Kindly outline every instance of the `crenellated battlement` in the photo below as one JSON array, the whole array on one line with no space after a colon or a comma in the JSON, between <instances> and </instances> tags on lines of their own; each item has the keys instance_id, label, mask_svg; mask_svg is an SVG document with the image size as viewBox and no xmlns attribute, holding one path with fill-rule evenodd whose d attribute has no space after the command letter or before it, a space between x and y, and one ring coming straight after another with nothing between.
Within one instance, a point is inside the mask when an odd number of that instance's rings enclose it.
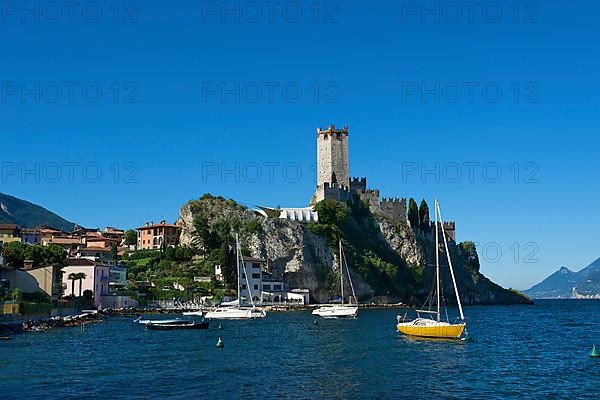
<instances>
[{"instance_id":1,"label":"crenellated battlement","mask_svg":"<svg viewBox=\"0 0 600 400\"><path fill-rule=\"evenodd\" d=\"M366 177L359 178L357 177L353 177L350 182L350 187L352 191L357 192L362 192L362 193L366 192L367 188L367 181Z\"/></svg>"},{"instance_id":2,"label":"crenellated battlement","mask_svg":"<svg viewBox=\"0 0 600 400\"><path fill-rule=\"evenodd\" d=\"M321 127L317 128L317 135L332 136L340 136L345 135L343 136L348 136L349 132L349 127L345 126L341 129L336 129L334 125L328 125L330 126L326 129L322 129Z\"/></svg>"},{"instance_id":3,"label":"crenellated battlement","mask_svg":"<svg viewBox=\"0 0 600 400\"><path fill-rule=\"evenodd\" d=\"M448 239L448 240L456 242L456 223L453 221L444 221L443 226L443 228L445 232ZM430 231L429 236L434 237L435 231L435 222L431 220L430 225ZM440 230L440 236L441 234L441 228Z\"/></svg>"},{"instance_id":4,"label":"crenellated battlement","mask_svg":"<svg viewBox=\"0 0 600 400\"><path fill-rule=\"evenodd\" d=\"M404 198L382 198L380 202L380 212L384 215L390 218L396 222L406 222L407 218L407 200Z\"/></svg>"},{"instance_id":5,"label":"crenellated battlement","mask_svg":"<svg viewBox=\"0 0 600 400\"><path fill-rule=\"evenodd\" d=\"M333 189L337 190L350 192L350 187L348 186L337 183L331 183L325 182L323 185L324 189Z\"/></svg>"}]
</instances>

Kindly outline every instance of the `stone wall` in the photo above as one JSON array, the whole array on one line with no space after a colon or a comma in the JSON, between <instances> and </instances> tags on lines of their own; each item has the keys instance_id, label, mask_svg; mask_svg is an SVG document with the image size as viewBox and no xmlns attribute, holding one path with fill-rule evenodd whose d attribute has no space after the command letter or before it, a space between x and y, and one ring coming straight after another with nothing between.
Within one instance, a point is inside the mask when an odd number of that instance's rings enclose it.
<instances>
[{"instance_id":1,"label":"stone wall","mask_svg":"<svg viewBox=\"0 0 600 400\"><path fill-rule=\"evenodd\" d=\"M398 198L382 198L380 204L380 210L381 214L391 219L397 223L407 223L407 203L405 198L400 199Z\"/></svg>"}]
</instances>

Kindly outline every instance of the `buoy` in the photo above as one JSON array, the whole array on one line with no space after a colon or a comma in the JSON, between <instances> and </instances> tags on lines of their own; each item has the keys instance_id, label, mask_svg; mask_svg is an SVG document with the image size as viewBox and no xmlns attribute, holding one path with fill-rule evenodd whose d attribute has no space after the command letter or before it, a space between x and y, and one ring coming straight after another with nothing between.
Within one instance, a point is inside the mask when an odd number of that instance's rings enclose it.
<instances>
[{"instance_id":1,"label":"buoy","mask_svg":"<svg viewBox=\"0 0 600 400\"><path fill-rule=\"evenodd\" d=\"M217 348L223 348L224 346L224 344L221 337L220 338L219 336L218 341L216 345Z\"/></svg>"},{"instance_id":2,"label":"buoy","mask_svg":"<svg viewBox=\"0 0 600 400\"><path fill-rule=\"evenodd\" d=\"M465 341L472 341L473 339L471 335L466 331L465 332L463 338L460 340Z\"/></svg>"},{"instance_id":3,"label":"buoy","mask_svg":"<svg viewBox=\"0 0 600 400\"><path fill-rule=\"evenodd\" d=\"M595 358L600 357L600 353L597 349L595 345L594 344L591 353L589 355L590 357L594 357Z\"/></svg>"},{"instance_id":4,"label":"buoy","mask_svg":"<svg viewBox=\"0 0 600 400\"><path fill-rule=\"evenodd\" d=\"M218 330L222 330L223 328L221 324L219 324L217 328Z\"/></svg>"},{"instance_id":5,"label":"buoy","mask_svg":"<svg viewBox=\"0 0 600 400\"><path fill-rule=\"evenodd\" d=\"M318 321L316 319L314 320L313 321L313 325L318 325Z\"/></svg>"}]
</instances>

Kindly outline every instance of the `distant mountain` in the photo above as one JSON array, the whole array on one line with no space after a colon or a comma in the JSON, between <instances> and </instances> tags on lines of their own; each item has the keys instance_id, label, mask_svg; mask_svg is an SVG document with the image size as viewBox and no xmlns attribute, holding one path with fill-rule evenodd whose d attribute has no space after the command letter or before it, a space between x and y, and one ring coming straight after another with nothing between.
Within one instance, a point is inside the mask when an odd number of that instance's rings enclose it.
<instances>
[{"instance_id":1,"label":"distant mountain","mask_svg":"<svg viewBox=\"0 0 600 400\"><path fill-rule=\"evenodd\" d=\"M42 207L24 200L8 195L0 193L0 223L8 223L16 224L24 228L31 228L42 225L50 226L68 232L72 231L75 224Z\"/></svg>"},{"instance_id":2,"label":"distant mountain","mask_svg":"<svg viewBox=\"0 0 600 400\"><path fill-rule=\"evenodd\" d=\"M563 298L567 299L576 298L600 298L600 258L578 272L574 272L564 266L540 283L525 291L528 296L535 299L554 298Z\"/></svg>"}]
</instances>

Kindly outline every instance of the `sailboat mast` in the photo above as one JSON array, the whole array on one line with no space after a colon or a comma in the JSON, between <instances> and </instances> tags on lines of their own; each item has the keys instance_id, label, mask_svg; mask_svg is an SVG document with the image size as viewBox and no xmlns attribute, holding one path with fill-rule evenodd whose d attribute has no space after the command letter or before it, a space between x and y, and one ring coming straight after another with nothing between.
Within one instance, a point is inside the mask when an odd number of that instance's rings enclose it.
<instances>
[{"instance_id":1,"label":"sailboat mast","mask_svg":"<svg viewBox=\"0 0 600 400\"><path fill-rule=\"evenodd\" d=\"M437 295L437 321L440 322L441 303L440 284L440 271L439 248L439 241L438 220L439 216L437 211L438 207L438 201L436 197L435 202L435 235L436 243L435 247L436 257L436 279L437 291L436 289Z\"/></svg>"},{"instance_id":2,"label":"sailboat mast","mask_svg":"<svg viewBox=\"0 0 600 400\"><path fill-rule=\"evenodd\" d=\"M450 270L455 292L456 297L461 319L464 322L464 315L459 293L456 282L451 259L450 254L448 249L448 245L443 225L443 221L440 208L437 202L436 206L438 214L440 219L440 223L442 224L442 233L446 255L448 260Z\"/></svg>"},{"instance_id":3,"label":"sailboat mast","mask_svg":"<svg viewBox=\"0 0 600 400\"><path fill-rule=\"evenodd\" d=\"M236 268L238 299L238 307L241 306L241 285L240 266L239 261L240 257L238 248L239 238L237 232L235 237L236 239Z\"/></svg>"},{"instance_id":4,"label":"sailboat mast","mask_svg":"<svg viewBox=\"0 0 600 400\"><path fill-rule=\"evenodd\" d=\"M343 277L343 269L342 250L342 246L341 237L339 240L339 256L340 274L341 294L341 305L345 304L344 303L344 296Z\"/></svg>"}]
</instances>

